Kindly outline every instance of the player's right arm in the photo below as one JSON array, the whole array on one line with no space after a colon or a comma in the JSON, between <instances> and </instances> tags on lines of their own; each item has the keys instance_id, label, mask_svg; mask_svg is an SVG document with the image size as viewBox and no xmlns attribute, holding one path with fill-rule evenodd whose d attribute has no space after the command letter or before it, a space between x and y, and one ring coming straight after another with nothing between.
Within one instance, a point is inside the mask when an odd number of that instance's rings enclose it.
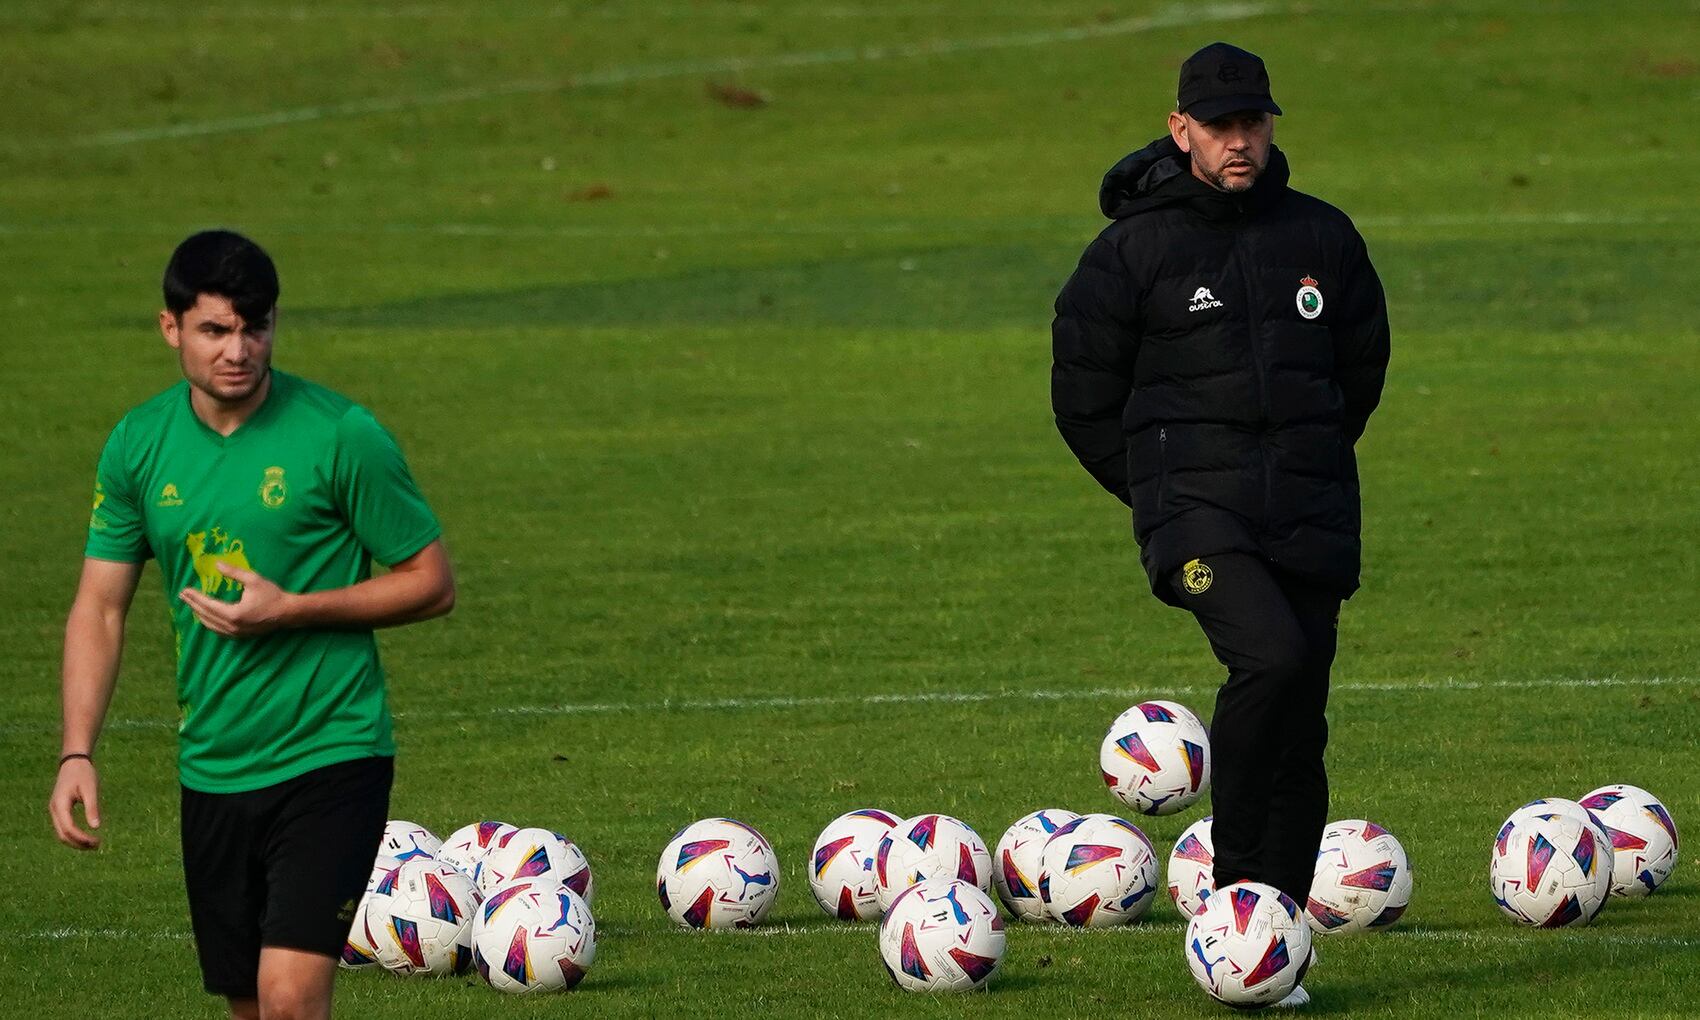
<instances>
[{"instance_id":1,"label":"player's right arm","mask_svg":"<svg viewBox=\"0 0 1700 1020\"><path fill-rule=\"evenodd\" d=\"M127 416L112 430L98 461L82 574L67 621L62 666L62 736L61 761L48 807L58 838L68 846L86 850L99 846L98 838L78 827L73 810L80 802L90 828L99 828L98 773L91 758L64 759L63 754L93 755L117 677L126 617L145 561L153 555L146 534L144 512L131 483L135 472L127 452Z\"/></svg>"},{"instance_id":2,"label":"player's right arm","mask_svg":"<svg viewBox=\"0 0 1700 1020\"><path fill-rule=\"evenodd\" d=\"M63 724L61 754L93 754L112 695L118 673L127 613L137 587L144 564L85 558L78 589L67 619L62 670L62 702ZM68 846L86 850L98 847L99 839L78 826L73 810L80 802L90 828L99 828L98 773L91 759L73 758L61 763L48 807L58 838Z\"/></svg>"}]
</instances>

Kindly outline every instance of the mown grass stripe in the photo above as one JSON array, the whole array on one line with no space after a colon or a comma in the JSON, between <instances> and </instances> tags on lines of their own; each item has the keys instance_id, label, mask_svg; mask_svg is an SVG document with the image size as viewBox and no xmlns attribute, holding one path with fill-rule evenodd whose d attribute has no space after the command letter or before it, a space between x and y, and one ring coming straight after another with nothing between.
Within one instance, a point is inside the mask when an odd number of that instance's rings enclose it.
<instances>
[{"instance_id":1,"label":"mown grass stripe","mask_svg":"<svg viewBox=\"0 0 1700 1020\"><path fill-rule=\"evenodd\" d=\"M56 139L6 140L7 151L37 150L46 147L106 147L261 130L303 123L395 113L516 96L614 86L683 77L924 58L990 50L1037 47L1136 34L1164 28L1244 20L1276 12L1276 5L1257 3L1220 3L1172 8L1161 13L1096 24L988 36L788 52L752 57L722 57L614 67L556 78L522 80L434 92L343 101L239 116L95 132Z\"/></svg>"}]
</instances>

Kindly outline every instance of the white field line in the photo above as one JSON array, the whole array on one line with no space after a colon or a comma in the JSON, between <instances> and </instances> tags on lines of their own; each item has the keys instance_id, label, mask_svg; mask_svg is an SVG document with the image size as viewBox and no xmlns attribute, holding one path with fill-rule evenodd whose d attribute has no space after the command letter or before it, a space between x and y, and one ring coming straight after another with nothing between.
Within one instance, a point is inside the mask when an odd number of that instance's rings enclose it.
<instances>
[{"instance_id":1,"label":"white field line","mask_svg":"<svg viewBox=\"0 0 1700 1020\"><path fill-rule=\"evenodd\" d=\"M1219 681L1198 681L1163 686L1109 687L1071 689L1005 689L990 691L931 691L790 697L678 699L503 705L474 709L418 709L394 712L396 719L453 719L603 715L782 711L842 706L874 707L884 705L975 704L1005 701L1032 701L1036 702L1114 700L1126 703L1153 697L1176 697L1216 690ZM1510 690L1627 688L1700 686L1700 676L1612 677L1574 678L1557 677L1502 681L1477 681L1448 677L1428 679L1341 682L1331 685L1331 693L1474 692ZM107 721L106 729L131 730L175 729L175 721L155 718L118 718ZM2 734L57 732L55 724L12 724L0 727Z\"/></svg>"},{"instance_id":2,"label":"white field line","mask_svg":"<svg viewBox=\"0 0 1700 1020\"><path fill-rule=\"evenodd\" d=\"M59 941L72 940L136 940L147 941L170 940L190 940L194 937L190 931L170 929L159 929L146 931L124 928L103 927L99 928L60 927L56 928L8 932L4 937L12 939Z\"/></svg>"},{"instance_id":3,"label":"white field line","mask_svg":"<svg viewBox=\"0 0 1700 1020\"><path fill-rule=\"evenodd\" d=\"M755 71L906 60L992 50L1036 47L1130 35L1164 28L1246 20L1282 10L1268 3L1217 3L1172 8L1159 13L1097 24L979 37L793 52L751 57L726 57L615 67L556 78L518 80L429 93L370 98L266 112L252 115L97 132L54 139L5 139L3 149L14 152L63 147L104 147L256 130L293 124L383 114L483 101L498 98L679 78Z\"/></svg>"},{"instance_id":4,"label":"white field line","mask_svg":"<svg viewBox=\"0 0 1700 1020\"><path fill-rule=\"evenodd\" d=\"M976 704L996 701L1135 700L1143 698L1175 696L1217 689L1219 681L1203 681L1156 687L1109 687L1078 689L1009 689L994 691L923 691L879 694L788 697L698 699L493 706L479 711L439 710L397 713L397 717L449 718L505 716L541 716L634 713L789 710L850 705L868 707L886 705L939 704ZM1474 691L1506 689L1577 688L1632 686L1668 686L1700 684L1700 678L1666 677L1631 679L1611 678L1555 678L1524 681L1470 681L1451 679L1337 683L1330 688L1332 692Z\"/></svg>"},{"instance_id":5,"label":"white field line","mask_svg":"<svg viewBox=\"0 0 1700 1020\"><path fill-rule=\"evenodd\" d=\"M858 936L873 942L877 928L870 924L769 925L752 929L699 932L676 927L646 929L599 926L599 935L621 939L651 936L736 939L757 937L798 938L838 935ZM1434 930L1418 928L1395 928L1369 937L1377 940L1457 943L1469 946L1537 945L1548 934L1509 927L1502 931ZM103 940L148 941L191 941L192 932L176 929L79 928L63 927L0 933L1 938L36 941ZM1035 928L1013 925L1011 930L1041 933L1048 938L1070 940L1152 936L1179 937L1186 926L1175 920L1122 927L1077 929L1058 926ZM1578 929L1562 933L1563 943L1583 942L1593 947L1616 947L1685 948L1700 947L1700 937L1622 934L1600 929Z\"/></svg>"},{"instance_id":6,"label":"white field line","mask_svg":"<svg viewBox=\"0 0 1700 1020\"><path fill-rule=\"evenodd\" d=\"M1037 231L1084 238L1101 222L1084 214L1008 221L919 221L792 223L785 220L679 224L521 225L466 223L343 223L258 225L256 232L264 234L365 237L384 235L506 239L515 238L658 239L707 236L752 237L793 236L800 237L939 236L948 238L1012 235ZM1616 213L1593 211L1558 211L1543 213L1368 215L1354 220L1360 230L1393 232L1403 229L1500 227L1505 226L1599 226L1620 227L1700 224L1700 214ZM44 224L0 223L0 236L139 236L180 233L183 224Z\"/></svg>"}]
</instances>

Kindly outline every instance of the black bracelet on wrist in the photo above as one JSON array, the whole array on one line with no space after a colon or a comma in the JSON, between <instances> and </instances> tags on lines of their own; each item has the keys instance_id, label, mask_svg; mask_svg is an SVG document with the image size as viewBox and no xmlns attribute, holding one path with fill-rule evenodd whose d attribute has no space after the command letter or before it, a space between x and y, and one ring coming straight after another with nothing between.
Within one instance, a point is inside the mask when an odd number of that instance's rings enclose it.
<instances>
[{"instance_id":1,"label":"black bracelet on wrist","mask_svg":"<svg viewBox=\"0 0 1700 1020\"><path fill-rule=\"evenodd\" d=\"M92 757L89 753L76 752L63 755L59 760L58 764L60 768L67 762L74 759L83 759L92 762Z\"/></svg>"}]
</instances>

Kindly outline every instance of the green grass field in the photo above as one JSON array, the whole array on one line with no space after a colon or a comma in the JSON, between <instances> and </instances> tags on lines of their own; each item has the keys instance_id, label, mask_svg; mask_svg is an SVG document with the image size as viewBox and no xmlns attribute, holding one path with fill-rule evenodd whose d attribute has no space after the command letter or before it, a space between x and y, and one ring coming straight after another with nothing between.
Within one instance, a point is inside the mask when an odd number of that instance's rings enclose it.
<instances>
[{"instance_id":1,"label":"green grass field","mask_svg":"<svg viewBox=\"0 0 1700 1020\"><path fill-rule=\"evenodd\" d=\"M1227 1015L1193 987L1167 899L1139 926L1101 934L1019 928L990 994L939 1001L897 992L879 966L873 929L829 923L810 899L802 867L819 827L851 807L955 813L991 840L1033 807L1115 810L1096 777L1096 744L1110 718L1140 696L1172 696L1208 715L1220 671L1191 620L1148 596L1122 511L1078 468L1050 424L1049 301L1100 224L1094 195L1103 169L1159 132L1180 58L1222 37L1269 60L1294 184L1352 213L1387 284L1396 346L1383 405L1359 449L1365 498L1365 586L1345 611L1331 708L1333 815L1374 817L1404 840L1418 875L1411 910L1390 933L1321 942L1312 1013L1361 1016L1691 1015L1700 969L1700 863L1691 847L1666 889L1574 932L1523 931L1502 918L1485 889L1488 846L1503 815L1526 800L1623 780L1650 787L1692 831L1700 819L1700 561L1693 544L1700 444L1700 300L1696 296L1700 8L1694 3L1105 4L806 2L121 4L63 2L0 7L0 551L1 857L13 866L0 927L0 1013L33 1017L218 1015L199 985L178 862L171 650L157 571L145 575L101 757L105 847L82 855L56 845L44 808L58 746L58 663L96 453L116 418L178 376L152 325L164 259L190 229L230 224L271 249L285 282L276 363L361 399L397 433L445 526L461 587L453 616L383 637L401 751L393 812L445 832L479 816L557 827L579 841L597 868L599 953L589 980L567 999L508 1001L471 980L344 976L336 994L344 1017L724 1014ZM654 859L676 827L723 813L766 831L785 864L780 903L763 931L721 935L674 931L654 900ZM1164 848L1202 809L1140 824Z\"/></svg>"}]
</instances>

